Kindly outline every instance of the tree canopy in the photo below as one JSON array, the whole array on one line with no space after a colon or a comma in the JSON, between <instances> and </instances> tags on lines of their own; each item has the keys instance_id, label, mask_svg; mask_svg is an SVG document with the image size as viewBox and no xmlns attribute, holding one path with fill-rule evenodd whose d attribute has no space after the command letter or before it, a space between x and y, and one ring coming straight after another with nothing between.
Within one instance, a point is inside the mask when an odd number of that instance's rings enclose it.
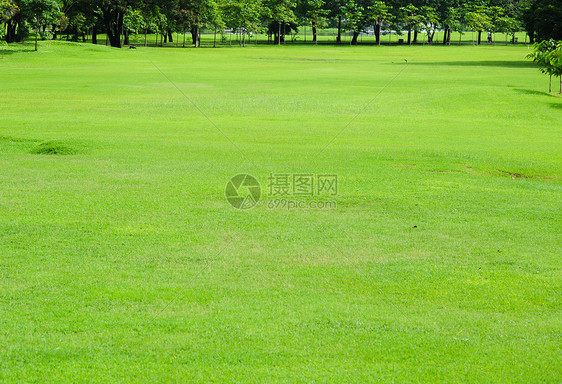
<instances>
[{"instance_id":1,"label":"tree canopy","mask_svg":"<svg viewBox=\"0 0 562 384\"><path fill-rule=\"evenodd\" d=\"M55 35L64 31L77 39L88 31L92 36L92 42L97 43L96 34L105 32L111 46L120 47L127 44L129 33L149 32L160 34L160 38L172 40L173 32L191 32L192 42L197 47L201 28L223 29L227 28L239 32L245 42L245 35L268 30L274 43L281 44L287 34L297 30L299 25L312 27L315 42L318 29L327 25L338 26L338 39L344 29L354 33L350 44L355 44L360 33L373 29L378 43L383 30L408 31L408 43L416 42L418 33L427 33L428 42L433 42L435 31L444 30L443 43L449 43L451 31L478 31L479 41L482 31L514 33L524 24L532 39L562 39L562 2L558 0L315 0L0 0L0 22L4 24L2 31L7 42L21 41L31 29L44 32L49 30Z\"/></svg>"}]
</instances>

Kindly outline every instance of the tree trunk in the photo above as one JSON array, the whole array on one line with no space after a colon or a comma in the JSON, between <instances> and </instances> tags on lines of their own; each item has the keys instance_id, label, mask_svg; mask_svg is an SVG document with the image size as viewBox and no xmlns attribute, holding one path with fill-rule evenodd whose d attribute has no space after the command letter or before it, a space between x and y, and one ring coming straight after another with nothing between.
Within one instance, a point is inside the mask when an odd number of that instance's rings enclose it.
<instances>
[{"instance_id":1,"label":"tree trunk","mask_svg":"<svg viewBox=\"0 0 562 384\"><path fill-rule=\"evenodd\" d=\"M415 45L418 41L418 31L416 31L418 30L414 31L414 35L413 42Z\"/></svg>"},{"instance_id":2,"label":"tree trunk","mask_svg":"<svg viewBox=\"0 0 562 384\"><path fill-rule=\"evenodd\" d=\"M162 35L163 37L163 42L165 45L168 41L168 35L165 31Z\"/></svg>"},{"instance_id":3,"label":"tree trunk","mask_svg":"<svg viewBox=\"0 0 562 384\"><path fill-rule=\"evenodd\" d=\"M376 44L379 45L381 44L381 25L377 23L375 23L374 28L375 37L376 41Z\"/></svg>"},{"instance_id":4,"label":"tree trunk","mask_svg":"<svg viewBox=\"0 0 562 384\"><path fill-rule=\"evenodd\" d=\"M411 28L409 28L408 31L408 45L411 45Z\"/></svg>"},{"instance_id":5,"label":"tree trunk","mask_svg":"<svg viewBox=\"0 0 562 384\"><path fill-rule=\"evenodd\" d=\"M19 42L23 42L24 41L24 37L23 33L24 28L23 19L19 19L17 22L17 31L15 35L15 41Z\"/></svg>"},{"instance_id":6,"label":"tree trunk","mask_svg":"<svg viewBox=\"0 0 562 384\"><path fill-rule=\"evenodd\" d=\"M278 22L278 45L281 45L281 23Z\"/></svg>"},{"instance_id":7,"label":"tree trunk","mask_svg":"<svg viewBox=\"0 0 562 384\"><path fill-rule=\"evenodd\" d=\"M122 47L121 40L121 34L123 33L124 25L124 14L123 12L119 12L118 19L116 27L116 37L117 47L121 48Z\"/></svg>"},{"instance_id":8,"label":"tree trunk","mask_svg":"<svg viewBox=\"0 0 562 384\"><path fill-rule=\"evenodd\" d=\"M359 34L359 32L355 31L354 30L353 35L350 45L357 45L357 41Z\"/></svg>"},{"instance_id":9,"label":"tree trunk","mask_svg":"<svg viewBox=\"0 0 562 384\"><path fill-rule=\"evenodd\" d=\"M5 40L7 43L12 43L14 39L15 32L15 28L11 20L7 20L9 21L6 24L7 31L6 35Z\"/></svg>"},{"instance_id":10,"label":"tree trunk","mask_svg":"<svg viewBox=\"0 0 562 384\"><path fill-rule=\"evenodd\" d=\"M171 30L168 30L168 41L171 43L173 43L173 35Z\"/></svg>"},{"instance_id":11,"label":"tree trunk","mask_svg":"<svg viewBox=\"0 0 562 384\"><path fill-rule=\"evenodd\" d=\"M313 41L315 43L317 43L317 29L315 24L313 21L312 25L312 29Z\"/></svg>"},{"instance_id":12,"label":"tree trunk","mask_svg":"<svg viewBox=\"0 0 562 384\"><path fill-rule=\"evenodd\" d=\"M97 26L98 25L94 24L92 30L92 44L97 44Z\"/></svg>"},{"instance_id":13,"label":"tree trunk","mask_svg":"<svg viewBox=\"0 0 562 384\"><path fill-rule=\"evenodd\" d=\"M35 51L38 51L38 30L36 27L35 32Z\"/></svg>"},{"instance_id":14,"label":"tree trunk","mask_svg":"<svg viewBox=\"0 0 562 384\"><path fill-rule=\"evenodd\" d=\"M193 45L197 48L199 45L198 27L192 27L191 29L192 41Z\"/></svg>"},{"instance_id":15,"label":"tree trunk","mask_svg":"<svg viewBox=\"0 0 562 384\"><path fill-rule=\"evenodd\" d=\"M126 28L123 32L124 40L124 45L129 45L129 32Z\"/></svg>"},{"instance_id":16,"label":"tree trunk","mask_svg":"<svg viewBox=\"0 0 562 384\"><path fill-rule=\"evenodd\" d=\"M337 43L341 43L341 37L342 21L341 16L338 16L338 31L336 41Z\"/></svg>"},{"instance_id":17,"label":"tree trunk","mask_svg":"<svg viewBox=\"0 0 562 384\"><path fill-rule=\"evenodd\" d=\"M216 47L216 39L217 29L215 25L214 32L213 47Z\"/></svg>"},{"instance_id":18,"label":"tree trunk","mask_svg":"<svg viewBox=\"0 0 562 384\"><path fill-rule=\"evenodd\" d=\"M478 31L477 45L480 45L481 43L481 39L482 31Z\"/></svg>"},{"instance_id":19,"label":"tree trunk","mask_svg":"<svg viewBox=\"0 0 562 384\"><path fill-rule=\"evenodd\" d=\"M553 92L552 91L552 75L550 75L549 78L549 93Z\"/></svg>"},{"instance_id":20,"label":"tree trunk","mask_svg":"<svg viewBox=\"0 0 562 384\"><path fill-rule=\"evenodd\" d=\"M6 42L8 43L12 43L14 39L15 31L15 26L13 26L12 20L8 20L6 24L7 32L5 39Z\"/></svg>"},{"instance_id":21,"label":"tree trunk","mask_svg":"<svg viewBox=\"0 0 562 384\"><path fill-rule=\"evenodd\" d=\"M104 22L106 26L107 34L110 44L113 47L121 48L121 33L123 29L123 13L119 11L112 11L105 9L104 12Z\"/></svg>"}]
</instances>

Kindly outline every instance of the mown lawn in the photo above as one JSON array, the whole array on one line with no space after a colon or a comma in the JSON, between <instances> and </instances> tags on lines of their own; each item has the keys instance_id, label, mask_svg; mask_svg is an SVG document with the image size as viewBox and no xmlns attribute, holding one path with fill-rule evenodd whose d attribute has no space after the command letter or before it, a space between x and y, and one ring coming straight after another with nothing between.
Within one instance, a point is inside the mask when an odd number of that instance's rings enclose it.
<instances>
[{"instance_id":1,"label":"mown lawn","mask_svg":"<svg viewBox=\"0 0 562 384\"><path fill-rule=\"evenodd\" d=\"M562 97L547 94L548 79L526 60L527 47L432 47L266 46L212 49L115 49L99 46L41 42L38 54L29 45L11 46L0 61L0 380L4 382L249 382L358 382L561 382L561 314ZM328 209L271 209L270 174L337 174L337 196L287 197L299 201L329 200L338 204ZM251 210L235 210L225 199L225 186L232 176L243 173L255 176L262 185L261 201Z\"/></svg>"}]
</instances>

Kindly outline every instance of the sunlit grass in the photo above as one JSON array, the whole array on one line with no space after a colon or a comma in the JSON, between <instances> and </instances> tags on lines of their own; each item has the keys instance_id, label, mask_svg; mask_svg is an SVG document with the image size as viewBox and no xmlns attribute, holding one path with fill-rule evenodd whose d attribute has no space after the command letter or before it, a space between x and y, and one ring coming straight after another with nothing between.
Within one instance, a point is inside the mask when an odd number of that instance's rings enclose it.
<instances>
[{"instance_id":1,"label":"sunlit grass","mask_svg":"<svg viewBox=\"0 0 562 384\"><path fill-rule=\"evenodd\" d=\"M11 45L0 64L0 380L7 382L493 382L558 382L561 378L560 246L562 98L547 93L547 79L525 58L527 47L447 47L251 46L244 49L123 49L59 42L41 42L37 54L30 45ZM336 209L268 209L268 178L271 173L337 174ZM262 183L263 200L250 211L235 210L223 196L227 181L239 172L252 174Z\"/></svg>"}]
</instances>

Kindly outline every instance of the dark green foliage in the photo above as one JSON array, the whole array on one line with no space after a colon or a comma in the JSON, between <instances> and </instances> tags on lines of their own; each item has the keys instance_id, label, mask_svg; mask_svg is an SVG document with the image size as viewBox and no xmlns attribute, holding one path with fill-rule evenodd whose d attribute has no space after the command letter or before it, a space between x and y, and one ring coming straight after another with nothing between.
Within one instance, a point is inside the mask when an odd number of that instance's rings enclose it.
<instances>
[{"instance_id":1,"label":"dark green foliage","mask_svg":"<svg viewBox=\"0 0 562 384\"><path fill-rule=\"evenodd\" d=\"M562 1L558 0L536 0L528 11L524 16L527 31L530 35L534 35L537 41L550 40L548 39L562 40Z\"/></svg>"},{"instance_id":2,"label":"dark green foliage","mask_svg":"<svg viewBox=\"0 0 562 384\"><path fill-rule=\"evenodd\" d=\"M173 33L191 32L192 44L198 47L202 28L209 28L220 34L227 28L242 34L242 46L247 34L268 31L272 42L279 44L285 41L285 35L293 33L300 26L312 26L313 42L317 38L318 30L326 26L338 27L336 42L340 42L343 31L353 32L352 44L356 43L360 33L374 29L377 43L380 43L381 31L395 30L400 34L408 30L408 41L415 44L419 33L426 32L428 42L433 42L434 32L444 30L443 44L450 42L451 31L478 31L478 42L485 31L515 34L524 23L533 43L534 35L539 39L562 39L562 2L558 0L319 0L154 0L149 2L145 0L57 0L0 0L0 14L5 25L0 34L5 31L7 42L22 41L30 28L44 36L53 35L53 39L61 38L64 33L70 39L85 41L90 34L92 43L97 44L97 33L106 33L110 45L117 48L128 44L130 34L142 33L146 36L150 33L156 33L156 44L172 42ZM10 1L14 2L14 7L9 6Z\"/></svg>"}]
</instances>

